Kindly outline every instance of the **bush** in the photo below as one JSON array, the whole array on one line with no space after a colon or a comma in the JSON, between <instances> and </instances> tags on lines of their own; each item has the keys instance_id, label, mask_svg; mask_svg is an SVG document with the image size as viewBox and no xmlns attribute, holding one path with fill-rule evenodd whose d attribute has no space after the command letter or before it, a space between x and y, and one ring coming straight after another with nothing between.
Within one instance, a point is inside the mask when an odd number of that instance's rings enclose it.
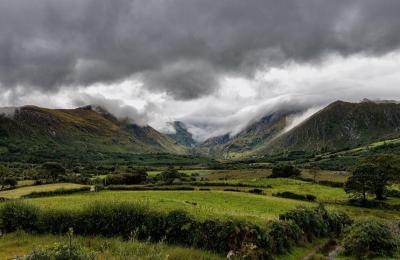
<instances>
[{"instance_id":1,"label":"bush","mask_svg":"<svg viewBox=\"0 0 400 260\"><path fill-rule=\"evenodd\" d=\"M65 210L43 210L21 202L6 202L1 213L2 222L7 233L20 229L31 232L62 234L72 227L77 234L89 236L120 236L126 239L134 237L146 241L158 242L164 239L169 243L209 250L224 254L230 251L236 256L245 257L252 259L270 259L272 254L280 254L286 252L293 245L305 239L304 235L315 236L322 236L342 229L337 226L344 225L343 218L330 214L322 208L312 209L303 208L294 210L280 216L281 221L271 222L267 229L256 225L238 221L209 220L201 221L181 210L176 210L169 213L154 211L140 204L124 203L109 204L97 203L86 207L79 211Z\"/></svg>"},{"instance_id":2,"label":"bush","mask_svg":"<svg viewBox=\"0 0 400 260\"><path fill-rule=\"evenodd\" d=\"M385 194L387 197L391 197L400 198L400 191L398 190L387 190L386 189Z\"/></svg>"},{"instance_id":3,"label":"bush","mask_svg":"<svg viewBox=\"0 0 400 260\"><path fill-rule=\"evenodd\" d=\"M366 257L368 258L378 256L393 256L397 248L396 242L390 230L387 225L380 221L371 219L369 220L363 220L355 223L348 231L343 241L344 253L347 255L351 255L355 256L359 258Z\"/></svg>"},{"instance_id":4,"label":"bush","mask_svg":"<svg viewBox=\"0 0 400 260\"><path fill-rule=\"evenodd\" d=\"M189 176L185 174L180 172L174 168L170 167L168 169L164 171L159 174L157 174L154 178L159 181L171 182L176 179L181 179Z\"/></svg>"},{"instance_id":5,"label":"bush","mask_svg":"<svg viewBox=\"0 0 400 260\"><path fill-rule=\"evenodd\" d=\"M184 191L192 191L196 189L194 187L186 186L169 186L171 187L165 186L134 186L116 185L111 185L106 188L109 190L116 190L135 191L145 191L150 190L169 191L175 190Z\"/></svg>"},{"instance_id":6,"label":"bush","mask_svg":"<svg viewBox=\"0 0 400 260\"><path fill-rule=\"evenodd\" d=\"M90 191L91 188L89 187L80 187L82 188L66 189L62 188L54 190L55 191L45 191L37 192L35 191L28 194L21 196L24 198L32 198L45 197L54 196L71 194L81 192L86 192Z\"/></svg>"},{"instance_id":7,"label":"bush","mask_svg":"<svg viewBox=\"0 0 400 260\"><path fill-rule=\"evenodd\" d=\"M223 189L223 191L232 192L241 192L241 190L237 189L229 188L225 188L227 189Z\"/></svg>"},{"instance_id":8,"label":"bush","mask_svg":"<svg viewBox=\"0 0 400 260\"><path fill-rule=\"evenodd\" d=\"M272 195L274 196L284 198L288 198L292 199L308 201L314 201L318 198L316 196L309 194L304 195L300 194L292 193L294 192L285 191L283 192L279 192Z\"/></svg>"},{"instance_id":9,"label":"bush","mask_svg":"<svg viewBox=\"0 0 400 260\"><path fill-rule=\"evenodd\" d=\"M295 245L301 240L303 236L303 232L298 225L291 221L271 221L268 226L268 234L271 239L271 247L274 254L283 254L289 252L291 248Z\"/></svg>"},{"instance_id":10,"label":"bush","mask_svg":"<svg viewBox=\"0 0 400 260\"><path fill-rule=\"evenodd\" d=\"M18 201L10 201L5 203L0 212L1 220L3 226L4 232L13 232L17 230L34 231L37 229L38 212L37 208L28 204Z\"/></svg>"},{"instance_id":11,"label":"bush","mask_svg":"<svg viewBox=\"0 0 400 260\"><path fill-rule=\"evenodd\" d=\"M296 177L300 175L301 173L301 171L295 167L291 165L277 165L279 166L275 166L272 170L272 174L268 177L271 178L281 178Z\"/></svg>"},{"instance_id":12,"label":"bush","mask_svg":"<svg viewBox=\"0 0 400 260\"><path fill-rule=\"evenodd\" d=\"M261 189L256 188L255 189L251 189L247 192L251 193L258 194L260 195L263 194L263 190Z\"/></svg>"},{"instance_id":13,"label":"bush","mask_svg":"<svg viewBox=\"0 0 400 260\"><path fill-rule=\"evenodd\" d=\"M279 219L288 221L292 221L300 227L306 236L307 240L311 241L317 237L322 237L330 234L339 235L344 228L352 223L351 219L345 214L329 213L322 204L316 208L299 207L286 213L280 215Z\"/></svg>"},{"instance_id":14,"label":"bush","mask_svg":"<svg viewBox=\"0 0 400 260\"><path fill-rule=\"evenodd\" d=\"M24 258L28 260L46 260L50 259L59 260L94 260L96 254L93 252L80 246L80 245L73 243L72 238L73 234L73 230L69 229L67 234L69 238L69 243L63 244L58 243L51 247L39 249L34 250L30 255Z\"/></svg>"},{"instance_id":15,"label":"bush","mask_svg":"<svg viewBox=\"0 0 400 260\"><path fill-rule=\"evenodd\" d=\"M104 181L105 186L106 185L117 184L124 184L128 185L141 184L146 182L147 178L147 174L148 173L139 171L134 173L113 174L107 175Z\"/></svg>"},{"instance_id":16,"label":"bush","mask_svg":"<svg viewBox=\"0 0 400 260\"><path fill-rule=\"evenodd\" d=\"M17 181L16 178L6 177L8 178L0 179L0 185L14 187L17 185Z\"/></svg>"}]
</instances>

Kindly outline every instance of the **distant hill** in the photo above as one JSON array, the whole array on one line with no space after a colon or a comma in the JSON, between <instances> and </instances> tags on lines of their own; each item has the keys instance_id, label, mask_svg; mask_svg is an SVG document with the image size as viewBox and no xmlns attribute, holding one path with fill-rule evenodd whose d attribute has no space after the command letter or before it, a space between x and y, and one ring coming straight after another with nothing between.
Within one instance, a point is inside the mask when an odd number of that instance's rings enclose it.
<instances>
[{"instance_id":1,"label":"distant hill","mask_svg":"<svg viewBox=\"0 0 400 260\"><path fill-rule=\"evenodd\" d=\"M258 148L255 153L260 154L281 152L282 151L306 151L337 150L356 147L369 144L374 141L400 137L400 104L389 102L377 102L365 100L360 103L352 103L340 101L336 101L312 116L302 123L293 129L273 140Z\"/></svg>"},{"instance_id":2,"label":"distant hill","mask_svg":"<svg viewBox=\"0 0 400 260\"><path fill-rule=\"evenodd\" d=\"M126 120L119 120L102 108L90 106L74 109L50 109L31 106L25 106L16 109L13 114L9 111L0 116L0 154L6 155L8 153L26 155L28 154L34 157L39 154L43 154L94 153L118 152L123 153L163 153L182 154L186 153L186 148L178 144L169 137L157 131L149 126L141 126L131 123Z\"/></svg>"},{"instance_id":3,"label":"distant hill","mask_svg":"<svg viewBox=\"0 0 400 260\"><path fill-rule=\"evenodd\" d=\"M183 122L178 121L174 121L169 123L172 128L174 129L175 133L166 134L178 143L178 144L191 148L195 147L198 143L193 139L193 135L188 130L186 126Z\"/></svg>"}]
</instances>

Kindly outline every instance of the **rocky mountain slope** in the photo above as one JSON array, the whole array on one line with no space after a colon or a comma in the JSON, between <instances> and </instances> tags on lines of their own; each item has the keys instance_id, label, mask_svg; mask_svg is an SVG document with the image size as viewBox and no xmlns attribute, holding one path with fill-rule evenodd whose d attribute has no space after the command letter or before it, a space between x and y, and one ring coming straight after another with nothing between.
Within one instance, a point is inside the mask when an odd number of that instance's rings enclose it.
<instances>
[{"instance_id":1,"label":"rocky mountain slope","mask_svg":"<svg viewBox=\"0 0 400 260\"><path fill-rule=\"evenodd\" d=\"M178 143L178 144L191 148L195 147L198 143L193 139L193 135L188 130L186 126L183 122L177 121L175 121L168 124L174 129L175 133L171 133L167 135Z\"/></svg>"},{"instance_id":2,"label":"rocky mountain slope","mask_svg":"<svg viewBox=\"0 0 400 260\"><path fill-rule=\"evenodd\" d=\"M260 120L251 124L238 134L231 137L228 134L208 139L201 145L202 151L207 151L211 154L225 154L223 155L246 153L266 144L275 138L283 131L289 122L289 118L300 111L294 110L279 110L281 111L276 111L267 115Z\"/></svg>"},{"instance_id":3,"label":"rocky mountain slope","mask_svg":"<svg viewBox=\"0 0 400 260\"><path fill-rule=\"evenodd\" d=\"M312 116L302 123L290 131L286 133L258 148L255 153L260 154L299 150L310 151L315 151L324 150L333 151L365 145L374 141L400 137L400 104L388 102L375 102L367 100L360 103L352 103L340 101L336 101Z\"/></svg>"}]
</instances>

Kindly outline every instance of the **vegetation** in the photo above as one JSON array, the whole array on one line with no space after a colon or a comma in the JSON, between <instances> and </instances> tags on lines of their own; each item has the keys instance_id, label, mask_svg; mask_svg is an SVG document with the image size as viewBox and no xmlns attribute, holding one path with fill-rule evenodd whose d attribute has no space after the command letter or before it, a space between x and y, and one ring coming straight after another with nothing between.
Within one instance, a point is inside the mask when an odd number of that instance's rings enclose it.
<instances>
[{"instance_id":1,"label":"vegetation","mask_svg":"<svg viewBox=\"0 0 400 260\"><path fill-rule=\"evenodd\" d=\"M47 162L43 164L42 165L42 172L45 177L45 178L50 179L54 182L56 182L60 175L64 175L65 173L65 169L61 164L53 162Z\"/></svg>"},{"instance_id":2,"label":"vegetation","mask_svg":"<svg viewBox=\"0 0 400 260\"><path fill-rule=\"evenodd\" d=\"M371 219L357 221L347 232L343 241L344 253L347 255L351 255L360 258L366 257L369 258L377 256L381 256L383 257L387 256L389 257L393 256L396 251L397 247L397 242L391 232L388 226L382 222L377 220Z\"/></svg>"},{"instance_id":3,"label":"vegetation","mask_svg":"<svg viewBox=\"0 0 400 260\"><path fill-rule=\"evenodd\" d=\"M86 237L75 235L73 239L74 245L95 253L97 258L104 259L109 259L124 260L128 259L149 260L147 259L160 260L170 259L175 260L195 260L199 259L220 260L226 258L206 251L169 245L162 242L156 243L140 242L133 236L126 240L119 238ZM25 256L31 253L35 250L53 248L55 244L60 245L69 245L70 239L64 233L62 236L58 235L42 234L30 234L22 231L5 234L0 237L0 259L11 259L17 256Z\"/></svg>"},{"instance_id":4,"label":"vegetation","mask_svg":"<svg viewBox=\"0 0 400 260\"><path fill-rule=\"evenodd\" d=\"M358 166L353 173L353 174L345 184L345 188L346 192L354 194L357 197L361 197L363 201L367 201L367 193L374 194L377 200L383 200L384 198L385 191L388 185L400 180L400 168L397 167L397 161L391 156L383 155L368 158L369 163L365 163Z\"/></svg>"},{"instance_id":5,"label":"vegetation","mask_svg":"<svg viewBox=\"0 0 400 260\"><path fill-rule=\"evenodd\" d=\"M291 165L277 165L279 166L275 166L272 170L272 174L268 177L273 178L281 178L296 177L300 175L301 173L301 171L295 167Z\"/></svg>"},{"instance_id":6,"label":"vegetation","mask_svg":"<svg viewBox=\"0 0 400 260\"><path fill-rule=\"evenodd\" d=\"M12 232L18 230L24 230L28 232L50 233L63 234L72 227L76 233L82 235L121 236L127 239L134 232L138 239L157 242L163 239L168 243L195 247L222 253L223 254L230 251L235 255L240 257L249 256L260 258L268 257L277 253L282 253L280 249L270 247L274 244L281 244L284 240L287 245L300 241L303 234L308 241L315 237L323 237L329 234L339 235L345 226L351 224L351 220L346 215L331 214L322 207L313 209L301 208L293 210L281 215L280 219L284 222L281 228L286 228L290 231L283 233L276 232L277 224L265 228L253 224L240 221L226 221L208 220L200 221L193 218L184 211L174 210L166 214L154 211L141 205L122 203L112 205L101 203L92 205L80 211L48 211L20 202L8 202L4 206L0 215L2 219L4 232ZM285 221L294 221L287 225ZM271 244L271 240L276 242Z\"/></svg>"}]
</instances>

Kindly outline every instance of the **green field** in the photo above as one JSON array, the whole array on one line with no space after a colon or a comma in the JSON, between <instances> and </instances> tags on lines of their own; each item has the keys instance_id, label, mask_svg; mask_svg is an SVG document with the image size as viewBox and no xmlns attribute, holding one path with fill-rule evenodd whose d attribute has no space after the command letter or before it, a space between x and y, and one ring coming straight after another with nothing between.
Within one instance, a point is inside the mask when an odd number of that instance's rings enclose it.
<instances>
[{"instance_id":1,"label":"green field","mask_svg":"<svg viewBox=\"0 0 400 260\"><path fill-rule=\"evenodd\" d=\"M33 186L26 186L12 190L0 191L0 197L8 198L12 199L19 198L22 196L29 194L33 192L38 192L53 191L59 189L73 189L78 188L86 186L84 185L69 183L56 183L54 184L39 185Z\"/></svg>"},{"instance_id":2,"label":"green field","mask_svg":"<svg viewBox=\"0 0 400 260\"><path fill-rule=\"evenodd\" d=\"M47 209L62 209L77 210L98 201L111 203L118 202L135 202L144 204L156 210L166 211L170 211L174 209L182 209L186 210L195 217L202 219L210 218L227 219L234 218L261 223L265 223L265 221L276 218L280 214L291 209L296 206L303 205L311 205L311 203L286 199L235 192L213 191L105 191L97 193L92 193L76 194L68 196L51 197L34 199L29 199L28 202Z\"/></svg>"},{"instance_id":3,"label":"green field","mask_svg":"<svg viewBox=\"0 0 400 260\"><path fill-rule=\"evenodd\" d=\"M104 191L96 193L83 193L66 196L48 197L32 199L26 200L30 203L46 209L58 209L78 210L87 205L97 202L105 202L111 204L115 202L134 202L143 204L153 209L163 211L170 211L174 209L183 209L189 212L193 216L200 219L214 218L221 219L229 219L234 218L262 224L269 220L274 219L280 214L292 209L297 206L309 206L318 205L315 203L275 197L267 195L257 195L241 192L211 191ZM386 210L361 208L334 204L327 204L328 209L345 212L354 217L367 216L373 216L386 219L400 219L398 212Z\"/></svg>"},{"instance_id":4,"label":"green field","mask_svg":"<svg viewBox=\"0 0 400 260\"><path fill-rule=\"evenodd\" d=\"M112 205L121 202L129 202L143 205L154 211L167 212L177 209L185 210L192 217L199 220L215 219L222 220L231 220L236 219L264 226L271 220L277 219L279 215L299 206L316 207L319 202L323 202L329 211L344 212L354 219L369 217L379 218L389 222L400 221L399 211L357 207L346 205L349 197L342 188L331 187L297 179L283 178L266 178L272 171L263 169L231 170L215 170L193 169L181 171L189 175L193 173L204 179L198 182L179 183L158 187L173 188L190 185L196 189L187 191L171 190L167 191L151 190L138 191L106 190L98 192L83 192L66 195L24 199L28 203L46 210L79 211L98 202ZM124 241L118 238L84 237L77 236L76 241L86 247L98 251L98 259L168 259L196 259L221 259L225 257L204 251L163 244L150 244L145 242L131 241ZM33 248L66 241L66 237L47 235L33 235L17 232L0 237L0 259L8 259L18 255L28 254ZM65 183L29 186L30 181L24 181L15 190L0 191L0 197L15 199L35 191L53 191L57 189L75 189L85 185ZM296 247L289 253L276 259L301 259L306 256L318 255L317 249L325 244L326 238L310 243L306 243ZM317 179L343 183L349 175L345 172L319 171ZM311 194L317 197L316 201L312 202L276 197L275 193L287 191L299 194ZM400 198L388 198L385 203L396 205L400 204ZM306 170L302 173L302 178L311 178L312 174ZM255 188L262 189L263 194L248 193ZM153 176L159 171L154 171L149 174ZM224 191L224 189L232 189L237 191ZM393 189L398 189L398 185L393 185ZM337 259L346 259L339 256ZM210 190L199 190L206 188Z\"/></svg>"}]
</instances>

